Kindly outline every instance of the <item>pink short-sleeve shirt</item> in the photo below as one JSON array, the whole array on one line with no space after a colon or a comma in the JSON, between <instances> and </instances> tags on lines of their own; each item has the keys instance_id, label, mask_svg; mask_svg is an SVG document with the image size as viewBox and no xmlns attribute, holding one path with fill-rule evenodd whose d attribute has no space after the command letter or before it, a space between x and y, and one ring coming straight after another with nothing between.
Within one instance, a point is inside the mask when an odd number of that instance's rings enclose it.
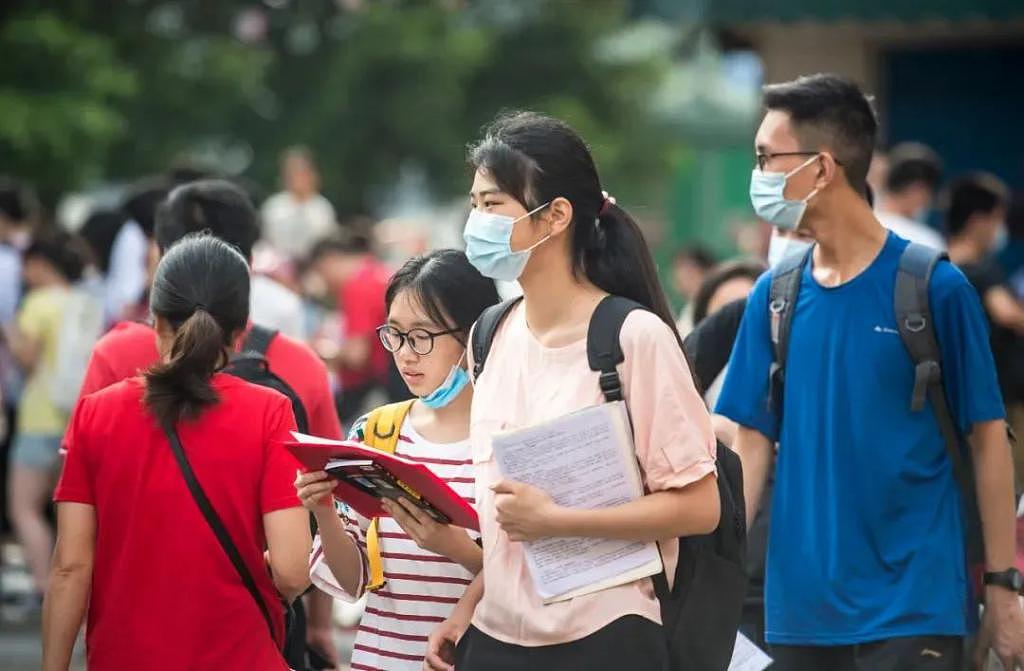
<instances>
[{"instance_id":1,"label":"pink short-sleeve shirt","mask_svg":"<svg viewBox=\"0 0 1024 671\"><path fill-rule=\"evenodd\" d=\"M635 614L660 623L660 612L650 578L562 602L544 605L533 586L521 543L510 541L495 520L495 499L490 487L502 477L492 452L491 437L496 432L525 427L603 402L596 373L588 368L585 340L556 348L543 347L529 331L521 303L512 311L497 332L484 370L476 384L471 417L471 448L476 471L476 495L483 539L485 594L474 614L473 625L489 636L515 645L538 646L578 641L625 615ZM697 391L673 331L655 315L645 311L633 311L625 321L620 338L626 360L619 368L634 427L635 448L647 488L652 491L684 487L715 472L714 435L709 415ZM679 544L672 540L661 544L669 576L674 573Z\"/></svg>"}]
</instances>

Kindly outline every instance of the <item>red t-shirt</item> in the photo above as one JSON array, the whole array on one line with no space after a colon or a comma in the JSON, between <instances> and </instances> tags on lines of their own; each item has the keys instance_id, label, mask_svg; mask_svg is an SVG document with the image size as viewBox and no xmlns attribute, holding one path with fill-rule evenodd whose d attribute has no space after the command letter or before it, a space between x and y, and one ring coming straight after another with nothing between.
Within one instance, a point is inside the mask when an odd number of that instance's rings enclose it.
<instances>
[{"instance_id":1,"label":"red t-shirt","mask_svg":"<svg viewBox=\"0 0 1024 671\"><path fill-rule=\"evenodd\" d=\"M53 500L94 505L97 530L87 629L88 668L93 671L141 668L158 670L287 669L262 616L193 499L162 430L143 405L144 381L135 377L82 399L67 430L68 456ZM295 425L289 401L280 393L219 373L211 381L221 400L193 422L180 422L179 435L194 472L250 570L274 620L276 640L282 640L284 623L278 597L262 555L266 542L262 521L263 514L300 505L293 484L298 463L281 444Z\"/></svg>"},{"instance_id":2,"label":"red t-shirt","mask_svg":"<svg viewBox=\"0 0 1024 671\"><path fill-rule=\"evenodd\" d=\"M350 369L343 366L339 371L343 390L347 388L356 388L370 384L382 384L387 381L391 355L379 344L376 329L386 321L385 294L392 273L388 266L369 256L355 275L343 285L338 295L339 307L343 314L344 338L367 338L370 342L370 357L367 365L360 369Z\"/></svg>"},{"instance_id":3,"label":"red t-shirt","mask_svg":"<svg viewBox=\"0 0 1024 671\"><path fill-rule=\"evenodd\" d=\"M279 334L272 340L266 356L271 371L282 379L296 392L305 409L311 434L332 439L344 438L330 388L328 370L322 361L310 347L283 334ZM90 357L81 392L80 398L118 382L135 376L159 360L155 330L146 325L126 322L117 325L97 342Z\"/></svg>"}]
</instances>

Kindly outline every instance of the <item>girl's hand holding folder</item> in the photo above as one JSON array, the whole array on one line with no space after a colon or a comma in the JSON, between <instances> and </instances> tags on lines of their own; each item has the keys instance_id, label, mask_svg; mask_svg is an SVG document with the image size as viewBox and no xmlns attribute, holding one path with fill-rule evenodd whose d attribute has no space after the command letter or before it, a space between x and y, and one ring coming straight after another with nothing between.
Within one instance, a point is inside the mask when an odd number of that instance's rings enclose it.
<instances>
[{"instance_id":1,"label":"girl's hand holding folder","mask_svg":"<svg viewBox=\"0 0 1024 671\"><path fill-rule=\"evenodd\" d=\"M495 494L496 520L512 541L529 541L560 535L557 531L557 521L562 510L547 494L538 488L527 484L511 480L502 480L490 488Z\"/></svg>"},{"instance_id":2,"label":"girl's hand holding folder","mask_svg":"<svg viewBox=\"0 0 1024 671\"><path fill-rule=\"evenodd\" d=\"M479 571L482 563L481 550L462 528L437 522L418 507L401 497L397 501L386 499L382 502L383 509L389 514L420 548L451 559L473 572Z\"/></svg>"},{"instance_id":3,"label":"girl's hand holding folder","mask_svg":"<svg viewBox=\"0 0 1024 671\"><path fill-rule=\"evenodd\" d=\"M334 508L333 490L337 483L324 471L315 471L304 473L297 470L294 485L296 489L296 493L303 506L314 513L333 512Z\"/></svg>"}]
</instances>

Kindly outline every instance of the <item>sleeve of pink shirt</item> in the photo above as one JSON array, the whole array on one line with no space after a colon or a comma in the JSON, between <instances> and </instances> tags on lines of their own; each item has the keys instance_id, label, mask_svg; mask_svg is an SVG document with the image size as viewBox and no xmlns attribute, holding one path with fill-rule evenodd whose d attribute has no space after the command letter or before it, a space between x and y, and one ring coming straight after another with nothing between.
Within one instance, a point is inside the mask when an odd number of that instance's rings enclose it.
<instances>
[{"instance_id":1,"label":"sleeve of pink shirt","mask_svg":"<svg viewBox=\"0 0 1024 671\"><path fill-rule=\"evenodd\" d=\"M621 370L623 385L633 424L636 451L648 488L653 491L685 487L715 472L715 439L710 416L696 389L679 343L671 329L654 314L646 311L633 311L627 319L620 338L625 357Z\"/></svg>"}]
</instances>

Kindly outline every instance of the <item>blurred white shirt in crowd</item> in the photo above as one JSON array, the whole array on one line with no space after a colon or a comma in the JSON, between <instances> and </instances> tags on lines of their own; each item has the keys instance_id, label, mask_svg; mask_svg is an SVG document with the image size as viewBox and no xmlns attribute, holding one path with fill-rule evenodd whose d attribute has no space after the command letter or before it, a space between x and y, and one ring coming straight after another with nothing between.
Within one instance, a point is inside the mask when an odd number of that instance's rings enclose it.
<instances>
[{"instance_id":1,"label":"blurred white shirt in crowd","mask_svg":"<svg viewBox=\"0 0 1024 671\"><path fill-rule=\"evenodd\" d=\"M148 281L147 264L149 242L139 224L131 220L122 225L116 236L112 247L108 271L105 283L105 311L108 322L112 323L124 318L125 309L138 303L146 289Z\"/></svg>"},{"instance_id":2,"label":"blurred white shirt in crowd","mask_svg":"<svg viewBox=\"0 0 1024 671\"><path fill-rule=\"evenodd\" d=\"M941 234L922 222L917 221L892 212L884 212L876 211L876 216L882 225L907 240L929 246L935 249L946 250L946 244Z\"/></svg>"},{"instance_id":3,"label":"blurred white shirt in crowd","mask_svg":"<svg viewBox=\"0 0 1024 671\"><path fill-rule=\"evenodd\" d=\"M305 340L305 314L301 298L295 293L271 278L255 273L252 277L250 295L250 318L253 323L272 329L299 340Z\"/></svg>"},{"instance_id":4,"label":"blurred white shirt in crowd","mask_svg":"<svg viewBox=\"0 0 1024 671\"><path fill-rule=\"evenodd\" d=\"M319 194L301 201L295 198L290 192L284 191L269 197L262 207L263 237L275 250L293 260L301 260L307 256L318 241L337 231L335 211L327 199Z\"/></svg>"}]
</instances>

